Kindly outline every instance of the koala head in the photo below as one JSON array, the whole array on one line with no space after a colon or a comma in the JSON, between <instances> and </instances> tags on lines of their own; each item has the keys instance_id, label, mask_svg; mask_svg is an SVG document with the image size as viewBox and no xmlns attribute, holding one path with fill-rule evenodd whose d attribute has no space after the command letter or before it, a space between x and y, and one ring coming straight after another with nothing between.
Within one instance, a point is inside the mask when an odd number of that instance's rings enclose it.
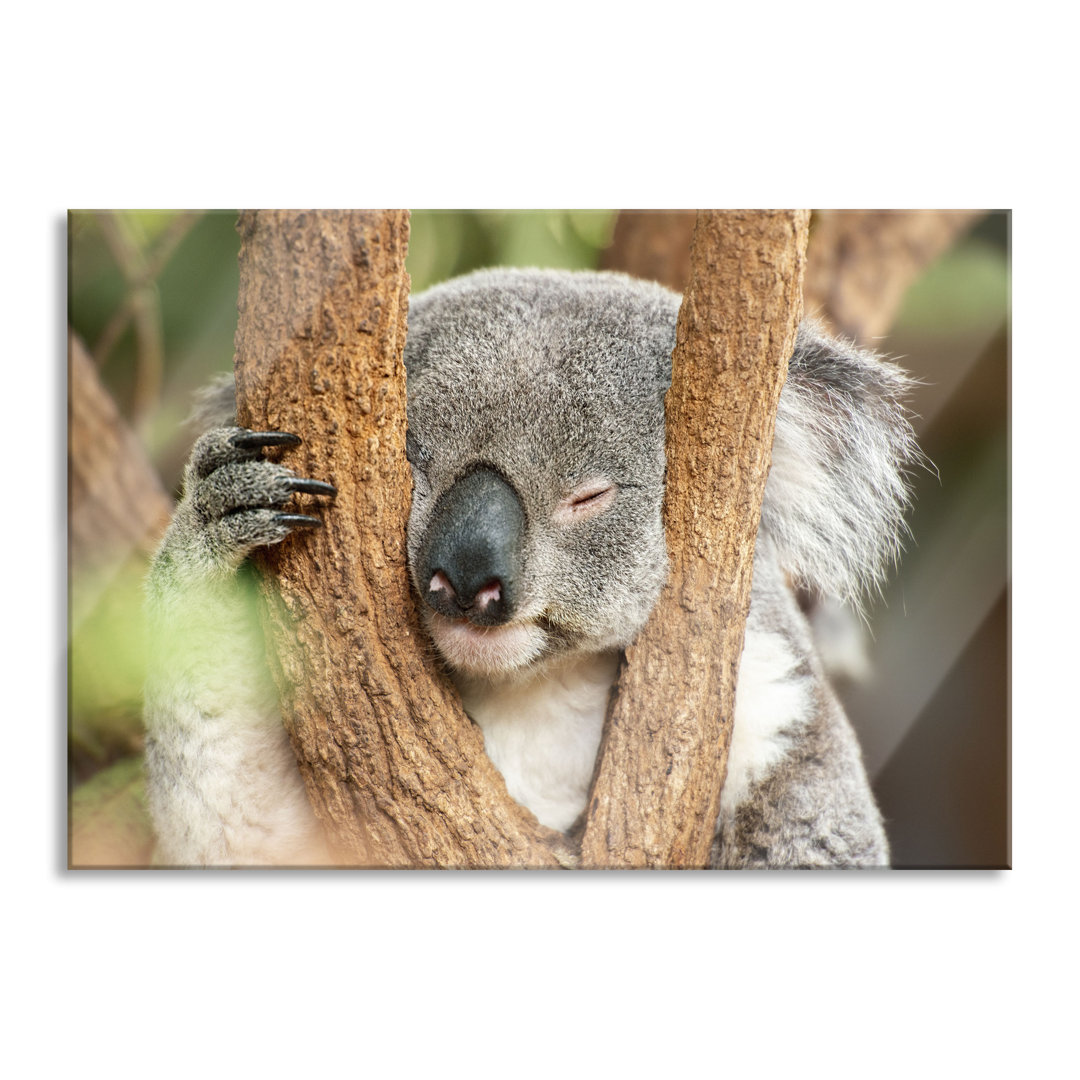
<instances>
[{"instance_id":1,"label":"koala head","mask_svg":"<svg viewBox=\"0 0 1080 1080\"><path fill-rule=\"evenodd\" d=\"M411 299L405 360L408 380L408 454L415 484L407 538L410 573L435 645L452 668L475 675L504 675L541 665L558 656L623 647L636 635L654 606L668 569L661 513L664 488L664 394L668 385L679 297L660 286L616 274L502 270L479 272L432 289Z\"/></svg>"}]
</instances>

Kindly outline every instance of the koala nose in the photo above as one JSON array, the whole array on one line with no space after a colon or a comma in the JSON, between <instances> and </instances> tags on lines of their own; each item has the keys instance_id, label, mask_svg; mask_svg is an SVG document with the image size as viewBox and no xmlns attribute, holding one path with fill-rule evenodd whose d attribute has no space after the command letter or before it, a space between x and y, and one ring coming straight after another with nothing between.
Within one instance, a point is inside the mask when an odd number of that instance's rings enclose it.
<instances>
[{"instance_id":1,"label":"koala nose","mask_svg":"<svg viewBox=\"0 0 1080 1080\"><path fill-rule=\"evenodd\" d=\"M508 482L491 468L481 467L458 479L439 500L418 553L417 580L424 592L423 599L436 612L454 618L466 617L476 625L497 625L508 621L514 610L521 569L525 516L521 500Z\"/></svg>"}]
</instances>

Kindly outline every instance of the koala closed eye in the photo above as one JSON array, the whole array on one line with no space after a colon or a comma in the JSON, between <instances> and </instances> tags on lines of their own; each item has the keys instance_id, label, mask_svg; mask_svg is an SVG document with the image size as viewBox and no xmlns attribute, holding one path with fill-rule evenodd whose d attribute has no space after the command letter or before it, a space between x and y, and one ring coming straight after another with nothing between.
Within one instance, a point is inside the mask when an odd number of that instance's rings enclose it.
<instances>
[{"instance_id":1,"label":"koala closed eye","mask_svg":"<svg viewBox=\"0 0 1080 1080\"><path fill-rule=\"evenodd\" d=\"M559 524L567 524L588 519L601 514L613 504L617 496L618 486L613 482L605 478L599 478L578 487L560 501L553 515L553 520Z\"/></svg>"}]
</instances>

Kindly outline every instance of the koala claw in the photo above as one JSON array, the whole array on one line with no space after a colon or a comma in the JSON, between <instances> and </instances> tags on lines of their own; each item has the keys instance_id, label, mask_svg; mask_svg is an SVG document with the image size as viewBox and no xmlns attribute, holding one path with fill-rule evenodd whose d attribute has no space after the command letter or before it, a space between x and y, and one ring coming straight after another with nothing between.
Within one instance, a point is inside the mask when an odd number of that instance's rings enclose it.
<instances>
[{"instance_id":1,"label":"koala claw","mask_svg":"<svg viewBox=\"0 0 1080 1080\"><path fill-rule=\"evenodd\" d=\"M294 491L319 495L336 496L338 490L331 484L317 480L296 477L287 481L287 486Z\"/></svg>"},{"instance_id":2,"label":"koala claw","mask_svg":"<svg viewBox=\"0 0 1080 1080\"><path fill-rule=\"evenodd\" d=\"M275 523L292 527L323 527L323 523L321 519L310 515L283 513L278 513L272 518Z\"/></svg>"},{"instance_id":3,"label":"koala claw","mask_svg":"<svg viewBox=\"0 0 1080 1080\"><path fill-rule=\"evenodd\" d=\"M284 446L293 447L302 444L301 438L295 434L278 431L267 431L263 432L251 431L241 431L230 437L230 442L236 449L257 449L270 446Z\"/></svg>"}]
</instances>

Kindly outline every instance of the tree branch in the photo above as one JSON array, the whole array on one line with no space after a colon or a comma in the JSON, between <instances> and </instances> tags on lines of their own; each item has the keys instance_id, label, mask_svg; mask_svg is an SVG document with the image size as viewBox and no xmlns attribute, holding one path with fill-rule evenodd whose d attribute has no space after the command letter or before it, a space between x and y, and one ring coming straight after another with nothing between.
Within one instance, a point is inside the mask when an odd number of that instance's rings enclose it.
<instances>
[{"instance_id":1,"label":"tree branch","mask_svg":"<svg viewBox=\"0 0 1080 1080\"><path fill-rule=\"evenodd\" d=\"M124 566L144 563L166 529L173 507L139 440L124 421L81 340L69 330L68 475L68 531L71 578L71 627L76 628Z\"/></svg>"},{"instance_id":2,"label":"tree branch","mask_svg":"<svg viewBox=\"0 0 1080 1080\"><path fill-rule=\"evenodd\" d=\"M806 314L823 321L830 330L868 346L888 331L907 291L917 278L986 212L975 210L815 210L814 229L809 247L804 298Z\"/></svg>"},{"instance_id":3,"label":"tree branch","mask_svg":"<svg viewBox=\"0 0 1080 1080\"><path fill-rule=\"evenodd\" d=\"M405 534L412 484L405 458L405 376L402 362L408 297L406 212L259 212L241 215L240 316L236 339L236 375L240 424L300 433L305 444L282 459L301 474L333 482L339 491L323 530L294 537L261 558L275 582L267 612L283 712L313 804L346 863L408 867L558 867L572 859L567 842L511 799L449 683L435 669L413 602L405 564Z\"/></svg>"},{"instance_id":4,"label":"tree branch","mask_svg":"<svg viewBox=\"0 0 1080 1080\"><path fill-rule=\"evenodd\" d=\"M665 518L672 569L668 584L646 628L629 650L605 730L582 845L583 866L703 867L707 864L727 761L737 672L750 593L753 551L771 453L776 407L798 326L809 212L700 212L694 235L689 283L679 315L672 384L666 398L668 467Z\"/></svg>"}]
</instances>

